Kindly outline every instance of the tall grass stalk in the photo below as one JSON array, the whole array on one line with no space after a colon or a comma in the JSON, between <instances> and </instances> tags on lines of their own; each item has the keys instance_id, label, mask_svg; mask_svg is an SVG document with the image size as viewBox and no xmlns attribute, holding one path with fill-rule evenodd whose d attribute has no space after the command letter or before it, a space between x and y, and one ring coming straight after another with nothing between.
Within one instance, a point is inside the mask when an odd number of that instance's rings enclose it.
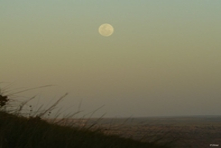
<instances>
[{"instance_id":1,"label":"tall grass stalk","mask_svg":"<svg viewBox=\"0 0 221 148\"><path fill-rule=\"evenodd\" d=\"M42 106L35 111L31 110L34 108L27 103L37 97L34 96L25 101L22 101L18 106L14 106L15 111L9 110L8 111L7 107L14 107L10 106L11 101L9 96L13 95L27 91L43 87L38 87L20 91L13 93L4 94L1 90L0 93L0 104L3 103L0 107L0 148L47 148L51 147L56 148L168 148L168 145L160 145L156 143L150 142L142 142L127 138L123 138L119 136L115 135L110 135L104 134L102 128L92 128L103 118L105 114L98 118L95 123L86 126L88 119L84 126L76 126L74 119L70 124L67 119L73 118L76 114L80 113L80 106L77 112L68 115L60 119L59 112L53 120L47 119L46 115L53 111L60 101L66 97L67 93L62 96L53 104L48 108L42 110ZM30 106L29 116L23 113L24 106ZM102 107L101 107L94 111L89 115L90 120L94 113ZM48 87L50 85L44 86L44 87Z\"/></svg>"}]
</instances>

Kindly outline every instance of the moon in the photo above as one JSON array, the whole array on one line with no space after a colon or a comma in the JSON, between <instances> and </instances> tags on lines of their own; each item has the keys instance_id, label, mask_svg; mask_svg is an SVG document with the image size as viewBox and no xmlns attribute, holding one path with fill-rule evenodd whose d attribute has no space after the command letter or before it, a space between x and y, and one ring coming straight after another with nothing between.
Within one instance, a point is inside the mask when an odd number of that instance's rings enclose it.
<instances>
[{"instance_id":1,"label":"moon","mask_svg":"<svg viewBox=\"0 0 221 148\"><path fill-rule=\"evenodd\" d=\"M98 31L100 34L101 35L107 37L112 35L114 31L114 30L113 26L107 23L104 24L103 24L99 27Z\"/></svg>"}]
</instances>

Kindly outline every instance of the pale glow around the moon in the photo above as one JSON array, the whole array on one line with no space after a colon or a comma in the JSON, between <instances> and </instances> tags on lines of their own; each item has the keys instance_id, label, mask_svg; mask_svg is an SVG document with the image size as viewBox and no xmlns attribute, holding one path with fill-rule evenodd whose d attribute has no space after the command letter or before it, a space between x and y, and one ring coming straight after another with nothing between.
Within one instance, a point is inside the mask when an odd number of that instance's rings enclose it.
<instances>
[{"instance_id":1,"label":"pale glow around the moon","mask_svg":"<svg viewBox=\"0 0 221 148\"><path fill-rule=\"evenodd\" d=\"M98 30L99 32L102 36L106 36L107 37L112 35L114 31L114 29L112 25L105 23L106 24L102 24L99 28Z\"/></svg>"}]
</instances>

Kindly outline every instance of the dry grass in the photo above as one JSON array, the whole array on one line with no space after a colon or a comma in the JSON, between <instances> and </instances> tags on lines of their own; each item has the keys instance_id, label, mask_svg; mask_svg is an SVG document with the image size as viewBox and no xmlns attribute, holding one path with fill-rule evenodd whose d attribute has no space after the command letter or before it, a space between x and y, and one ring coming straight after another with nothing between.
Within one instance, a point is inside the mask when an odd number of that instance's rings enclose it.
<instances>
[{"instance_id":1,"label":"dry grass","mask_svg":"<svg viewBox=\"0 0 221 148\"><path fill-rule=\"evenodd\" d=\"M58 122L63 122L62 119L57 122L49 123L42 119L46 114L50 113L55 107L67 94L61 97L53 104L47 109L43 110L38 109L34 115L26 116L21 113L25 105L28 105L29 101L35 98L35 96L27 100L22 102L16 107L14 106L13 111L11 108L10 102L14 102L12 101L9 96L16 93L13 93L7 95L0 91L0 148L46 148L50 147L57 148L167 148L167 145L160 145L153 142L146 142L136 141L128 138L124 138L114 135L107 135L97 128L97 130L90 130L91 127L83 128L72 126L74 123L67 125L59 125ZM73 113L66 117L72 117L77 113ZM26 91L31 89L29 89L17 92L18 93ZM29 111L32 112L32 110Z\"/></svg>"}]
</instances>

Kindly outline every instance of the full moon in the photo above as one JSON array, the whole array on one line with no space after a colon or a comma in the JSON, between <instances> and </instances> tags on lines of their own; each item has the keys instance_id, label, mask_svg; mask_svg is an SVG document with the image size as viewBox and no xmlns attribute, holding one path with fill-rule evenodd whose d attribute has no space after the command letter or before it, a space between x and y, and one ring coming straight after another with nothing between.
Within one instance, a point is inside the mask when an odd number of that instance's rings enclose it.
<instances>
[{"instance_id":1,"label":"full moon","mask_svg":"<svg viewBox=\"0 0 221 148\"><path fill-rule=\"evenodd\" d=\"M114 29L112 25L105 23L106 24L102 24L99 28L98 30L101 35L107 37L112 35L114 31Z\"/></svg>"}]
</instances>

